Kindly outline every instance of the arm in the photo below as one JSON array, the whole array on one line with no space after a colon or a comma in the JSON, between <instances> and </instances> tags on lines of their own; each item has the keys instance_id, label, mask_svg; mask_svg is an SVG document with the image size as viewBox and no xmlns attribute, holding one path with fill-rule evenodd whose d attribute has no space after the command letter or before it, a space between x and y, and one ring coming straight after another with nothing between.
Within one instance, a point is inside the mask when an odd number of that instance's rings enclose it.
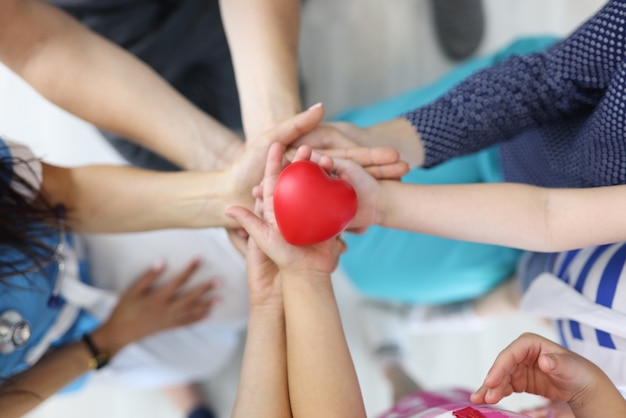
<instances>
[{"instance_id":1,"label":"arm","mask_svg":"<svg viewBox=\"0 0 626 418\"><path fill-rule=\"evenodd\" d=\"M402 158L413 166L432 166L456 156L465 155L509 139L529 129L565 119L579 117L599 103L615 71L626 57L626 34L613 25L614 9L624 7L611 0L604 8L568 38L542 53L513 57L469 77L431 104L421 107L398 118L366 128L360 128L343 123L335 125L336 131L331 133L332 137L346 136L362 146L392 146L400 151ZM321 142L332 142L329 138L314 137L303 143L316 147ZM335 139L334 143L341 143L341 139ZM608 36L605 27L610 27Z\"/></svg>"},{"instance_id":2,"label":"arm","mask_svg":"<svg viewBox=\"0 0 626 418\"><path fill-rule=\"evenodd\" d=\"M252 208L251 189L261 181L263 167L269 146L275 141L288 144L315 127L323 117L323 107L314 107L289 119L258 138L227 171L215 171L211 172L193 171L170 173L159 173L130 167L112 166L89 166L74 168L64 168L44 165L42 195L51 204L63 203L68 208L68 222L73 229L85 232L128 232L167 228L194 228L223 226L227 227L236 226L235 222L224 215L225 208L236 205Z\"/></svg>"},{"instance_id":3,"label":"arm","mask_svg":"<svg viewBox=\"0 0 626 418\"><path fill-rule=\"evenodd\" d=\"M552 252L622 241L626 239L626 226L621 209L626 206L626 186L616 186L586 189L549 189L519 184L501 183L431 186L402 184L384 181L379 201L382 206L378 225L446 237L514 247L533 251Z\"/></svg>"},{"instance_id":4,"label":"arm","mask_svg":"<svg viewBox=\"0 0 626 418\"><path fill-rule=\"evenodd\" d=\"M259 248L271 259L280 273L285 311L289 395L293 415L299 418L318 416L365 417L365 411L358 381L345 338L332 288L330 274L336 268L339 254L345 250L345 245L340 239L332 239L323 243L305 247L296 247L286 243L277 228L273 210L273 194L274 186L282 168L283 149L276 143L269 151L263 182L262 211L263 220L244 208L236 207L228 209L228 214L237 220L246 230ZM295 159L310 158L310 154L300 153ZM249 260L249 266L257 264L254 260Z\"/></svg>"},{"instance_id":5,"label":"arm","mask_svg":"<svg viewBox=\"0 0 626 418\"><path fill-rule=\"evenodd\" d=\"M263 132L301 110L297 73L297 53L300 19L300 0L220 0L220 6L233 60L242 109L244 129L247 138L255 138Z\"/></svg>"},{"instance_id":6,"label":"arm","mask_svg":"<svg viewBox=\"0 0 626 418\"><path fill-rule=\"evenodd\" d=\"M330 274L319 274L286 272L281 275L283 282L286 316L290 397L294 416L303 417L333 416L362 418L366 415L358 380L343 330L340 316L334 296Z\"/></svg>"},{"instance_id":7,"label":"arm","mask_svg":"<svg viewBox=\"0 0 626 418\"><path fill-rule=\"evenodd\" d=\"M250 313L241 373L232 418L254 417L265 418L288 418L292 417L289 397L285 322L285 318L281 283L276 266L265 254L260 251L253 239L247 242L247 272Z\"/></svg>"},{"instance_id":8,"label":"arm","mask_svg":"<svg viewBox=\"0 0 626 418\"><path fill-rule=\"evenodd\" d=\"M2 0L0 4L0 40L0 60L54 104L99 127L132 139L164 156L184 168L222 168L232 161L241 144L234 134L198 109L179 94L147 66L127 52L94 33L57 8L37 0Z\"/></svg>"},{"instance_id":9,"label":"arm","mask_svg":"<svg viewBox=\"0 0 626 418\"><path fill-rule=\"evenodd\" d=\"M623 218L622 209L626 203L626 185L581 189L553 189L514 183L491 183L448 185L418 185L386 180L377 181L360 166L348 160L334 159L327 170L347 181L354 187L358 198L358 208L356 216L350 225L350 229L360 230L371 225L375 225L462 240L513 247L532 251L553 252L622 241L626 240L626 223Z\"/></svg>"},{"instance_id":10,"label":"arm","mask_svg":"<svg viewBox=\"0 0 626 418\"><path fill-rule=\"evenodd\" d=\"M521 56L515 56L470 77L439 99L429 105L404 115L421 136L425 152L424 166L429 167L453 157L467 154L496 143L510 139L522 132L556 121L579 117L597 106L617 69L626 57L626 47L612 48L614 44L624 44L626 37L612 22L617 10L624 6L613 0L566 39L544 52ZM610 26L609 34L604 30Z\"/></svg>"},{"instance_id":11,"label":"arm","mask_svg":"<svg viewBox=\"0 0 626 418\"><path fill-rule=\"evenodd\" d=\"M291 418L291 412L287 379L287 361L285 327L285 319L282 307L278 309L267 309L251 306L245 348L236 399L231 417L236 418L252 417L265 418Z\"/></svg>"},{"instance_id":12,"label":"arm","mask_svg":"<svg viewBox=\"0 0 626 418\"><path fill-rule=\"evenodd\" d=\"M123 295L107 322L90 335L95 346L109 357L113 357L125 346L151 334L171 328L190 324L205 317L214 303L212 299L206 299L209 292L216 286L212 281L180 293L181 288L196 270L199 265L198 261L194 261L183 271L167 284L156 289L152 287L164 270L163 264L156 264ZM79 341L51 351L31 368L10 378L6 383L0 384L0 409L4 418L21 417L78 377L90 370L89 366L92 355L84 342Z\"/></svg>"},{"instance_id":13,"label":"arm","mask_svg":"<svg viewBox=\"0 0 626 418\"><path fill-rule=\"evenodd\" d=\"M471 397L472 402L479 404L486 403L494 404L514 392L525 392L543 396L554 401L567 402L576 418L594 418L600 416L608 418L626 417L626 401L610 380L595 364L555 343L537 335L526 333L513 342L498 355L482 386Z\"/></svg>"}]
</instances>

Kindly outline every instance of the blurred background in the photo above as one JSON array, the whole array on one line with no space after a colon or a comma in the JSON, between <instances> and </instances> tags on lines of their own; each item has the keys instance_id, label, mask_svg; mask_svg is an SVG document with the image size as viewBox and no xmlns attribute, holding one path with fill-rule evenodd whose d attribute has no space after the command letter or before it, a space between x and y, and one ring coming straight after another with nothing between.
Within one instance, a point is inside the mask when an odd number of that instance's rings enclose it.
<instances>
[{"instance_id":1,"label":"blurred background","mask_svg":"<svg viewBox=\"0 0 626 418\"><path fill-rule=\"evenodd\" d=\"M304 2L301 41L301 66L306 105L323 101L329 116L350 107L367 104L434 81L460 63L444 54L436 36L431 2L427 0L308 0ZM97 162L119 163L121 159L99 136L95 129L45 102L4 67L0 67L0 133L31 146L37 154L52 162L67 165ZM473 389L479 385L497 352L525 330L553 337L552 330L543 323L520 316L492 318L480 327L430 335L411 335L408 363L411 372L428 388L463 386ZM605 2L600 0L484 0L485 16L484 35L474 56L492 53L520 37L530 35L549 35L564 36L597 10ZM158 391L98 390L88 388L77 394L58 396L30 414L30 418L74 417L111 418L133 417L174 418L178 416L173 406ZM361 383L368 413L372 416L388 407L391 401L390 389L373 363L363 338L357 307L361 298L339 271L334 280L346 331ZM206 382L206 389L221 417L229 416L236 389L242 350L218 376ZM512 408L535 404L537 400L528 396L514 396L503 404Z\"/></svg>"}]
</instances>

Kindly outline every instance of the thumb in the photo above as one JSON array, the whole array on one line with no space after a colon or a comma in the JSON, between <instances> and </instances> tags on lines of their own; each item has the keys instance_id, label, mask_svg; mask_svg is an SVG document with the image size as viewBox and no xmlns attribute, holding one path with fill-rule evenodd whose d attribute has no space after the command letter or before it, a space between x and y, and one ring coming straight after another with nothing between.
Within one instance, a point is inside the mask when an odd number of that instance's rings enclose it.
<instances>
[{"instance_id":1,"label":"thumb","mask_svg":"<svg viewBox=\"0 0 626 418\"><path fill-rule=\"evenodd\" d=\"M324 110L322 104L318 103L305 111L298 114L288 119L280 124L275 128L263 135L259 140L265 145L269 145L274 142L279 142L286 146L289 145L318 126L324 115Z\"/></svg>"},{"instance_id":2,"label":"thumb","mask_svg":"<svg viewBox=\"0 0 626 418\"><path fill-rule=\"evenodd\" d=\"M541 355L538 362L540 369L556 382L567 384L568 386L581 387L587 384L590 377L590 373L585 366L584 362L578 357L569 353L550 353Z\"/></svg>"}]
</instances>

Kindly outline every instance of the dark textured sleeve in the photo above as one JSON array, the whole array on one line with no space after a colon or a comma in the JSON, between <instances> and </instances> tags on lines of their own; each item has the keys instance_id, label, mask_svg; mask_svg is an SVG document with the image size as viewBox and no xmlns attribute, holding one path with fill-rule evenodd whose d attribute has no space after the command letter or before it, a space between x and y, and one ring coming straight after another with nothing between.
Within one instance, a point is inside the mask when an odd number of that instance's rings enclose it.
<instances>
[{"instance_id":1,"label":"dark textured sleeve","mask_svg":"<svg viewBox=\"0 0 626 418\"><path fill-rule=\"evenodd\" d=\"M425 148L425 167L429 167L454 157L474 152L501 141L507 140L528 129L566 118L584 117L601 99L617 67L624 61L626 46L626 1L613 0L570 36L544 52L523 56L515 56L470 77L433 103L403 115L420 134Z\"/></svg>"}]
</instances>

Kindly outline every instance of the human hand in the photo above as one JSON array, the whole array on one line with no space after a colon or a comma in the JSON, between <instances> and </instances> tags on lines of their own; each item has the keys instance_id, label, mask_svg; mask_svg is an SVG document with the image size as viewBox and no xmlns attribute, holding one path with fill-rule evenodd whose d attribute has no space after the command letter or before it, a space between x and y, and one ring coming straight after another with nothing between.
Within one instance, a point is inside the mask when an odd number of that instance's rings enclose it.
<instances>
[{"instance_id":1,"label":"human hand","mask_svg":"<svg viewBox=\"0 0 626 418\"><path fill-rule=\"evenodd\" d=\"M317 105L289 119L255 139L249 140L243 153L227 172L226 180L229 184L228 188L232 194L231 204L252 210L254 206L254 200L251 194L252 188L261 182L269 148L272 143L276 142L287 145L309 132L322 120L324 113L322 105Z\"/></svg>"},{"instance_id":2,"label":"human hand","mask_svg":"<svg viewBox=\"0 0 626 418\"><path fill-rule=\"evenodd\" d=\"M153 287L159 277L163 274L165 267L162 262L156 263L125 291L109 318L100 328L93 333L92 337L98 346L111 356L128 344L152 334L172 328L191 324L207 316L211 309L219 299L210 296L211 292L218 286L218 281L212 280L185 291L181 290L201 264L199 259L195 259L182 271L176 275L167 283L159 287Z\"/></svg>"},{"instance_id":3,"label":"human hand","mask_svg":"<svg viewBox=\"0 0 626 418\"><path fill-rule=\"evenodd\" d=\"M370 226L379 222L381 208L381 185L370 173L361 166L353 161L339 158L330 159L330 163L325 165L321 164L323 158L327 158L313 152L310 156L311 160L323 166L330 174L339 178L351 184L357 195L358 204L357 213L347 229L348 231L356 233L362 233ZM307 146L300 149L306 150Z\"/></svg>"},{"instance_id":4,"label":"human hand","mask_svg":"<svg viewBox=\"0 0 626 418\"><path fill-rule=\"evenodd\" d=\"M366 169L375 179L398 179L409 172L409 165L400 159L400 153L393 147L385 145L381 140L379 146L369 145L374 142L366 129L344 122L334 122L321 124L295 142L287 154L289 158L299 146L306 145L312 148L318 153L336 158L352 160Z\"/></svg>"},{"instance_id":5,"label":"human hand","mask_svg":"<svg viewBox=\"0 0 626 418\"><path fill-rule=\"evenodd\" d=\"M472 402L478 404L486 403L493 404L498 402L504 397L514 393L526 392L542 396L551 400L559 402L575 403L587 397L589 392L596 390L597 378L603 374L593 363L553 342L535 334L525 333L508 346L499 354L485 379L483 384L471 397Z\"/></svg>"},{"instance_id":6,"label":"human hand","mask_svg":"<svg viewBox=\"0 0 626 418\"><path fill-rule=\"evenodd\" d=\"M324 153L336 157L342 157L330 149L337 148L365 147L369 148L380 147L391 147L399 153L400 160L406 162L410 167L421 166L424 161L424 151L421 137L409 121L403 118L397 118L389 121L380 123L364 128L345 122L334 122L323 124L318 128L295 143L294 146L305 145L310 146L317 150L325 150Z\"/></svg>"},{"instance_id":7,"label":"human hand","mask_svg":"<svg viewBox=\"0 0 626 418\"><path fill-rule=\"evenodd\" d=\"M254 194L262 197L256 207L257 215L242 207L232 207L227 210L227 216L236 219L250 235L254 243L248 247L248 258L249 274L258 277L271 275L268 265L262 254L272 261L281 273L290 272L302 273L311 276L320 274L329 275L336 268L339 256L345 249L345 245L340 239L336 238L314 245L303 247L294 246L287 243L278 230L274 213L273 202L274 186L283 167L284 146L275 143L270 149L267 159L262 187L255 188ZM305 147L296 154L295 160L306 159L310 157L310 149ZM320 163L326 170L332 166L332 160L328 157L320 157Z\"/></svg>"}]
</instances>

